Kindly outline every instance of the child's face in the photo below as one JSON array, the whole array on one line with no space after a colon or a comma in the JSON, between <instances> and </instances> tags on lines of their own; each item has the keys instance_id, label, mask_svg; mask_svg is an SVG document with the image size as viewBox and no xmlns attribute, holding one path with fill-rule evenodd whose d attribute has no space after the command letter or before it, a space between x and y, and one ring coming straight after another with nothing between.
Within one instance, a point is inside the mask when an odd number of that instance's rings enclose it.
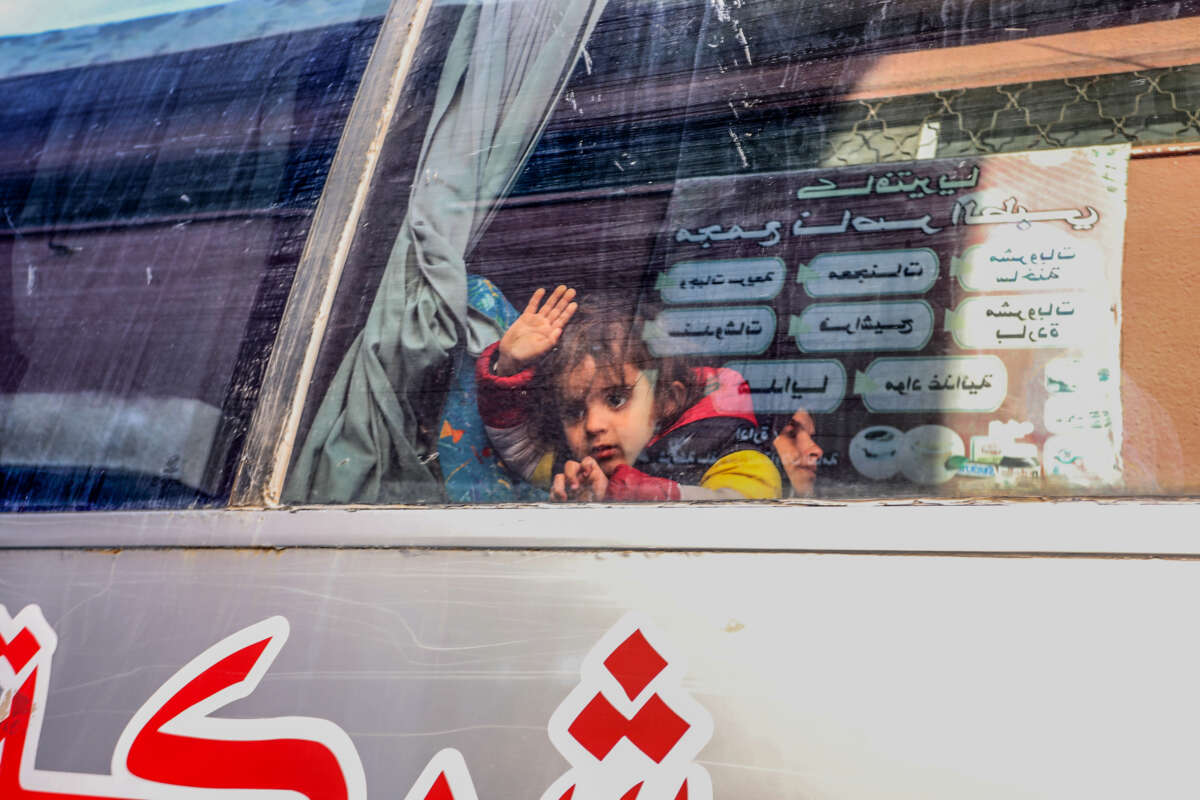
<instances>
[{"instance_id":1,"label":"child's face","mask_svg":"<svg viewBox=\"0 0 1200 800\"><path fill-rule=\"evenodd\" d=\"M593 357L589 356L560 378L558 386L560 397L563 429L568 447L576 461L591 455L608 476L621 464L632 466L653 436L655 425L655 406L652 382L646 374L629 363L619 367L598 369Z\"/></svg>"}]
</instances>

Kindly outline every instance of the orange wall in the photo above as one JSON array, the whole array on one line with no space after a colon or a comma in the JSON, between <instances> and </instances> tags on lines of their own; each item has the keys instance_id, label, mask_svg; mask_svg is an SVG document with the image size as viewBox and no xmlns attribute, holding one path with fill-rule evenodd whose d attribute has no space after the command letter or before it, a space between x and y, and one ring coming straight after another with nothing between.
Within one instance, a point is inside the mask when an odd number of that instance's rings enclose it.
<instances>
[{"instance_id":1,"label":"orange wall","mask_svg":"<svg viewBox=\"0 0 1200 800\"><path fill-rule=\"evenodd\" d=\"M1123 275L1122 388L1126 437L1124 452L1129 490L1139 493L1200 493L1200 334L1200 155L1134 159L1129 166L1128 211Z\"/></svg>"},{"instance_id":2,"label":"orange wall","mask_svg":"<svg viewBox=\"0 0 1200 800\"><path fill-rule=\"evenodd\" d=\"M896 53L879 56L863 77L856 80L845 99L871 98L923 93L946 89L957 89L1116 73L1200 63L1200 19L1196 17L1047 36L1023 38L977 45Z\"/></svg>"}]
</instances>

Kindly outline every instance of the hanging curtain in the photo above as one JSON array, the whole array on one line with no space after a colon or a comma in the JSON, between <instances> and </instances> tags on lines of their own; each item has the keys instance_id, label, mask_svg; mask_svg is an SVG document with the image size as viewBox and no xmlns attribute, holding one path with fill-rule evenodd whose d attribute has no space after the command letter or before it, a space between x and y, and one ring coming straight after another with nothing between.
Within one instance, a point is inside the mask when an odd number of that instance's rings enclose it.
<instances>
[{"instance_id":1,"label":"hanging curtain","mask_svg":"<svg viewBox=\"0 0 1200 800\"><path fill-rule=\"evenodd\" d=\"M469 0L448 52L410 197L408 212L397 236L367 322L351 346L325 396L287 482L283 500L289 503L392 503L441 501L446 498L435 458L438 422L456 355L463 349L477 354L502 333L491 320L467 310L465 258L532 151L606 0Z\"/></svg>"}]
</instances>

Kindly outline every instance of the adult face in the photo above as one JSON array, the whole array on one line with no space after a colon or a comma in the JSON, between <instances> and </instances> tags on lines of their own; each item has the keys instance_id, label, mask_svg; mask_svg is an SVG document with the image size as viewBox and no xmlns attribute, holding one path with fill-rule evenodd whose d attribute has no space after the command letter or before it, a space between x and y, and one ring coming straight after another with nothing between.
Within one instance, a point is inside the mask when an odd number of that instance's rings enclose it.
<instances>
[{"instance_id":1,"label":"adult face","mask_svg":"<svg viewBox=\"0 0 1200 800\"><path fill-rule=\"evenodd\" d=\"M822 449L815 443L815 426L811 416L805 409L799 409L792 416L772 443L790 482L796 496L810 496L813 491L820 459L823 454Z\"/></svg>"}]
</instances>

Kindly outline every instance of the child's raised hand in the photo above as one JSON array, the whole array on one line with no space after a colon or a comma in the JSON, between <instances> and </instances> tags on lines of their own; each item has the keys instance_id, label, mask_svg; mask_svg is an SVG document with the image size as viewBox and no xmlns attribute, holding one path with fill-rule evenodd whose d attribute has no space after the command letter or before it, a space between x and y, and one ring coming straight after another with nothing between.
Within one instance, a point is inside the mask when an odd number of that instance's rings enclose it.
<instances>
[{"instance_id":1,"label":"child's raised hand","mask_svg":"<svg viewBox=\"0 0 1200 800\"><path fill-rule=\"evenodd\" d=\"M596 460L588 455L581 462L567 461L563 472L556 475L552 484L550 496L551 500L557 502L589 502L603 500L607 494L608 479Z\"/></svg>"},{"instance_id":2,"label":"child's raised hand","mask_svg":"<svg viewBox=\"0 0 1200 800\"><path fill-rule=\"evenodd\" d=\"M554 347L560 336L563 328L579 306L573 300L576 294L575 290L559 285L544 304L540 303L547 293L542 288L535 291L522 314L508 329L500 340L495 368L496 374L503 376L515 375L544 356Z\"/></svg>"}]
</instances>

